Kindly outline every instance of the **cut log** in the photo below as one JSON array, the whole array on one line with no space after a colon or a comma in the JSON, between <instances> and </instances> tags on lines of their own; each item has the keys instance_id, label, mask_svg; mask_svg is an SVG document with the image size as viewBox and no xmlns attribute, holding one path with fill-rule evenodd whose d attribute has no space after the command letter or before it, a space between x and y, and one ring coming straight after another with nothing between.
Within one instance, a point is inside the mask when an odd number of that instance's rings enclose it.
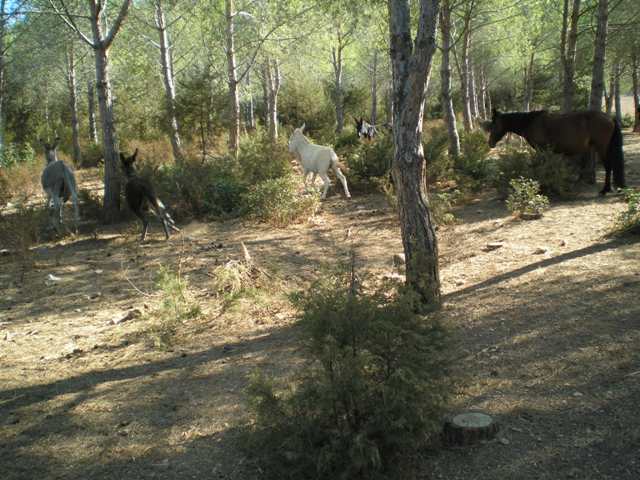
<instances>
[{"instance_id":1,"label":"cut log","mask_svg":"<svg viewBox=\"0 0 640 480\"><path fill-rule=\"evenodd\" d=\"M484 440L489 440L495 437L499 429L498 424L488 415L477 412L469 412L457 415L446 421L443 430L443 440L445 444L452 446L464 446L476 444Z\"/></svg>"}]
</instances>

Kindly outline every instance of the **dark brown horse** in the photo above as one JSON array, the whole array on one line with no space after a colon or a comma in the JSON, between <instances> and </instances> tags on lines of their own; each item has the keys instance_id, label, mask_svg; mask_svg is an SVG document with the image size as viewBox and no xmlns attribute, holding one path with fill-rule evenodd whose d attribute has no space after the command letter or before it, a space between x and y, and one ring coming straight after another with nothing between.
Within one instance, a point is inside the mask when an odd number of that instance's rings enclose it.
<instances>
[{"instance_id":1,"label":"dark brown horse","mask_svg":"<svg viewBox=\"0 0 640 480\"><path fill-rule=\"evenodd\" d=\"M544 111L503 113L494 109L492 121L483 123L483 128L490 134L489 144L492 149L506 133L512 132L522 137L536 150L549 149L554 152L571 156L595 151L603 163L606 171L604 188L599 193L603 195L611 191L611 172L616 187L625 188L624 161L621 130L617 122L606 114L594 111L582 111L563 114Z\"/></svg>"}]
</instances>

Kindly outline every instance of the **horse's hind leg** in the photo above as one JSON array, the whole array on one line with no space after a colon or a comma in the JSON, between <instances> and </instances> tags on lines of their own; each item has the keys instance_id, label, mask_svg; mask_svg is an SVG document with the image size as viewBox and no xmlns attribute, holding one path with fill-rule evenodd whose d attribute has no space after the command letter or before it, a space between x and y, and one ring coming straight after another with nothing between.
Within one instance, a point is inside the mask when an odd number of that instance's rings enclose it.
<instances>
[{"instance_id":1,"label":"horse's hind leg","mask_svg":"<svg viewBox=\"0 0 640 480\"><path fill-rule=\"evenodd\" d=\"M605 180L603 188L599 193L604 196L607 193L612 191L611 186L611 182L612 166L610 160L606 154L607 152L598 151L597 154L603 162L605 169Z\"/></svg>"},{"instance_id":2,"label":"horse's hind leg","mask_svg":"<svg viewBox=\"0 0 640 480\"><path fill-rule=\"evenodd\" d=\"M336 175L342 184L345 194L346 198L351 198L351 196L348 187L346 178L339 168L335 166L334 171Z\"/></svg>"},{"instance_id":3,"label":"horse's hind leg","mask_svg":"<svg viewBox=\"0 0 640 480\"><path fill-rule=\"evenodd\" d=\"M329 188L331 184L329 178L326 173L319 173L320 178L323 180L324 186L323 191L321 197L321 199L325 199Z\"/></svg>"}]
</instances>

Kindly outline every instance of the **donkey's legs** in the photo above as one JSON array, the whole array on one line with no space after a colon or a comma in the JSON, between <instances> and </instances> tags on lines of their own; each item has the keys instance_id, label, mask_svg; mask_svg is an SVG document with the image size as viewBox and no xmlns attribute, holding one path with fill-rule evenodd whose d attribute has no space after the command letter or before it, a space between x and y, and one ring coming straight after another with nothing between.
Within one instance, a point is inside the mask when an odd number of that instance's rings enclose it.
<instances>
[{"instance_id":1,"label":"donkey's legs","mask_svg":"<svg viewBox=\"0 0 640 480\"><path fill-rule=\"evenodd\" d=\"M316 178L317 174L317 172L313 172L312 175L311 182L311 186L314 187L315 185Z\"/></svg>"},{"instance_id":2,"label":"donkey's legs","mask_svg":"<svg viewBox=\"0 0 640 480\"><path fill-rule=\"evenodd\" d=\"M328 177L326 172L322 173L319 173L319 175L322 180L324 184L324 188L321 197L321 199L325 199L329 188L331 184L329 177Z\"/></svg>"},{"instance_id":3,"label":"donkey's legs","mask_svg":"<svg viewBox=\"0 0 640 480\"><path fill-rule=\"evenodd\" d=\"M61 199L56 195L52 195L53 203L53 221L55 230L60 234L61 232L61 225L63 220L62 211L62 203Z\"/></svg>"},{"instance_id":4,"label":"donkey's legs","mask_svg":"<svg viewBox=\"0 0 640 480\"><path fill-rule=\"evenodd\" d=\"M334 167L334 171L336 175L342 184L345 194L346 198L351 198L351 196L349 190L348 191L347 181L345 177L339 168L338 166Z\"/></svg>"}]
</instances>

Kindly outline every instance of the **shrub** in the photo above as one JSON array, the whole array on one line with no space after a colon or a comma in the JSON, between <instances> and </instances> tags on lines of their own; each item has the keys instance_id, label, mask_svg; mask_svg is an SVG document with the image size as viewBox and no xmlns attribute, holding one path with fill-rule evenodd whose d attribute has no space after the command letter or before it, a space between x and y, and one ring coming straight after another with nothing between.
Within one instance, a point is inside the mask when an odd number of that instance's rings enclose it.
<instances>
[{"instance_id":1,"label":"shrub","mask_svg":"<svg viewBox=\"0 0 640 480\"><path fill-rule=\"evenodd\" d=\"M8 248L11 252L12 258L20 264L21 268L19 282L22 283L25 274L33 265L33 253L30 248L42 239L42 228L48 223L47 209L29 206L19 202L11 212L4 212L0 217L0 245L4 248Z\"/></svg>"},{"instance_id":2,"label":"shrub","mask_svg":"<svg viewBox=\"0 0 640 480\"><path fill-rule=\"evenodd\" d=\"M349 169L348 181L355 191L367 191L372 189L377 189L378 178L383 178L388 176L393 158L394 153L393 140L390 135L379 135L374 141L370 142L360 141L350 150L344 152L341 155Z\"/></svg>"},{"instance_id":3,"label":"shrub","mask_svg":"<svg viewBox=\"0 0 640 480\"><path fill-rule=\"evenodd\" d=\"M277 143L272 143L266 135L261 134L259 135L244 137L238 160L241 180L248 185L254 185L263 181L282 177L292 173L291 155L288 151L288 147L285 140L281 135Z\"/></svg>"},{"instance_id":4,"label":"shrub","mask_svg":"<svg viewBox=\"0 0 640 480\"><path fill-rule=\"evenodd\" d=\"M432 127L429 131L430 135L427 141L423 142L424 153L427 164L427 174L429 183L433 183L447 176L452 168L452 161L448 154L448 133L445 126Z\"/></svg>"},{"instance_id":5,"label":"shrub","mask_svg":"<svg viewBox=\"0 0 640 480\"><path fill-rule=\"evenodd\" d=\"M189 215L199 216L230 217L240 213L242 206L242 196L246 191L246 187L233 165L233 161L225 157L212 159L204 163L198 161L188 160L181 165L175 165L160 167L157 172L153 182L162 198L171 198L166 200L177 213L176 217L180 218Z\"/></svg>"},{"instance_id":6,"label":"shrub","mask_svg":"<svg viewBox=\"0 0 640 480\"><path fill-rule=\"evenodd\" d=\"M490 177L494 172L494 162L487 157L490 149L484 133L480 131L467 132L462 134L460 140L461 153L459 157L454 160L456 169L458 172L468 176L475 180L483 181Z\"/></svg>"},{"instance_id":7,"label":"shrub","mask_svg":"<svg viewBox=\"0 0 640 480\"><path fill-rule=\"evenodd\" d=\"M248 446L264 468L266 477L279 479L400 478L407 456L422 448L440 428L442 409L449 394L451 383L448 377L447 344L445 332L436 320L415 314L417 295L410 292L391 293L383 288L373 293L357 293L352 279L343 274L321 279L297 300L303 312L300 321L306 346L304 355L308 362L300 374L296 385L282 394L276 393L273 380L255 375L248 390L251 406L256 416L250 432Z\"/></svg>"},{"instance_id":8,"label":"shrub","mask_svg":"<svg viewBox=\"0 0 640 480\"><path fill-rule=\"evenodd\" d=\"M634 118L632 115L628 114L624 114L621 119L621 127L624 128L631 128L634 124Z\"/></svg>"},{"instance_id":9,"label":"shrub","mask_svg":"<svg viewBox=\"0 0 640 480\"><path fill-rule=\"evenodd\" d=\"M448 225L456 222L456 216L450 211L456 202L460 199L461 193L459 190L454 190L449 192L435 192L429 194L430 210L434 222L438 225Z\"/></svg>"},{"instance_id":10,"label":"shrub","mask_svg":"<svg viewBox=\"0 0 640 480\"><path fill-rule=\"evenodd\" d=\"M615 224L614 233L622 233L629 232L636 233L640 232L640 190L635 190L630 188L624 190L624 198L628 209L618 214Z\"/></svg>"},{"instance_id":11,"label":"shrub","mask_svg":"<svg viewBox=\"0 0 640 480\"><path fill-rule=\"evenodd\" d=\"M494 178L494 185L501 194L505 196L510 192L510 181L521 177L535 179L540 184L540 189L543 194L559 198L569 198L574 195L572 187L575 182L576 168L568 163L564 156L548 151L529 151L518 149L507 149L506 153L501 154L497 162L497 172Z\"/></svg>"},{"instance_id":12,"label":"shrub","mask_svg":"<svg viewBox=\"0 0 640 480\"><path fill-rule=\"evenodd\" d=\"M161 296L161 304L150 314L154 320L149 332L156 347L161 348L167 348L173 343L176 330L180 323L200 315L200 307L189 299L188 292L188 281L178 272L174 272L167 267L161 266L158 273L156 284Z\"/></svg>"},{"instance_id":13,"label":"shrub","mask_svg":"<svg viewBox=\"0 0 640 480\"><path fill-rule=\"evenodd\" d=\"M288 176L264 181L251 188L244 198L246 209L251 216L261 221L267 222L276 226L285 226L289 224L305 220L314 213L319 204L319 196L318 192L299 194L299 180L296 176L290 175Z\"/></svg>"},{"instance_id":14,"label":"shrub","mask_svg":"<svg viewBox=\"0 0 640 480\"><path fill-rule=\"evenodd\" d=\"M8 143L3 145L0 156L0 168L7 168L23 163L30 163L34 162L36 155L30 144L20 144Z\"/></svg>"},{"instance_id":15,"label":"shrub","mask_svg":"<svg viewBox=\"0 0 640 480\"><path fill-rule=\"evenodd\" d=\"M507 208L513 213L524 218L539 218L544 210L549 207L549 201L546 196L539 194L540 186L536 180L519 177L521 178L511 180L510 185L512 189L512 193L508 197L506 201Z\"/></svg>"}]
</instances>

